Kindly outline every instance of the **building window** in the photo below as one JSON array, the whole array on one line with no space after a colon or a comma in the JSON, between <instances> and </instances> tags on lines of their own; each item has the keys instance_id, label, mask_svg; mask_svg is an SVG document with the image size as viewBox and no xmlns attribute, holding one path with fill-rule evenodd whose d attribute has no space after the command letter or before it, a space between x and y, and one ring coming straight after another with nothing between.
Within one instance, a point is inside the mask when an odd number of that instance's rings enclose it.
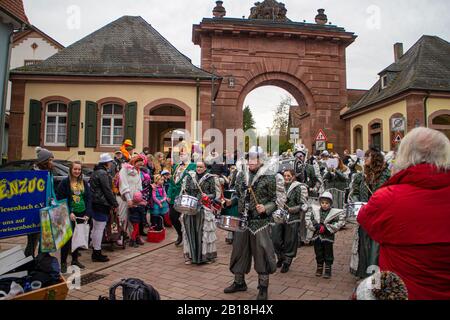
<instances>
[{"instance_id":1,"label":"building window","mask_svg":"<svg viewBox=\"0 0 450 320\"><path fill-rule=\"evenodd\" d=\"M382 150L381 133L375 133L371 135L372 141L372 146L375 147L381 151Z\"/></svg>"},{"instance_id":2,"label":"building window","mask_svg":"<svg viewBox=\"0 0 450 320\"><path fill-rule=\"evenodd\" d=\"M359 126L354 129L354 151L356 152L357 149L363 150L363 135L362 128Z\"/></svg>"},{"instance_id":3,"label":"building window","mask_svg":"<svg viewBox=\"0 0 450 320\"><path fill-rule=\"evenodd\" d=\"M383 75L382 77L381 75L381 89L385 89L386 88L388 83L388 79L387 75Z\"/></svg>"},{"instance_id":4,"label":"building window","mask_svg":"<svg viewBox=\"0 0 450 320\"><path fill-rule=\"evenodd\" d=\"M106 104L102 106L101 123L101 146L117 146L121 145L123 139L124 123L123 110L123 106L116 104Z\"/></svg>"},{"instance_id":5,"label":"building window","mask_svg":"<svg viewBox=\"0 0 450 320\"><path fill-rule=\"evenodd\" d=\"M371 124L371 129L374 130L381 129L381 123L376 123L372 125Z\"/></svg>"},{"instance_id":6,"label":"building window","mask_svg":"<svg viewBox=\"0 0 450 320\"><path fill-rule=\"evenodd\" d=\"M383 124L381 119L377 119L370 122L368 127L369 133L369 145L377 148L382 151L383 149Z\"/></svg>"},{"instance_id":7,"label":"building window","mask_svg":"<svg viewBox=\"0 0 450 320\"><path fill-rule=\"evenodd\" d=\"M24 60L24 66L28 66L35 65L43 61L44 60Z\"/></svg>"},{"instance_id":8,"label":"building window","mask_svg":"<svg viewBox=\"0 0 450 320\"><path fill-rule=\"evenodd\" d=\"M61 102L52 102L47 104L46 108L45 125L45 145L50 146L66 146L67 128L67 105Z\"/></svg>"},{"instance_id":9,"label":"building window","mask_svg":"<svg viewBox=\"0 0 450 320\"><path fill-rule=\"evenodd\" d=\"M431 128L440 131L446 135L449 140L450 140L450 110L440 110L430 115L429 120L430 125L428 126Z\"/></svg>"}]
</instances>

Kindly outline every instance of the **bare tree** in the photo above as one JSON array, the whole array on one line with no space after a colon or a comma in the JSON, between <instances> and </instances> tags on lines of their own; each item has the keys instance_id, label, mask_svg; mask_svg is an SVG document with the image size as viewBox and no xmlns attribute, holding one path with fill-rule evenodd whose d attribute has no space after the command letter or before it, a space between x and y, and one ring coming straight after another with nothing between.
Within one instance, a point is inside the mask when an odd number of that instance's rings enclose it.
<instances>
[{"instance_id":1,"label":"bare tree","mask_svg":"<svg viewBox=\"0 0 450 320\"><path fill-rule=\"evenodd\" d=\"M290 109L292 102L292 100L290 96L285 96L281 101L279 105L275 108L274 113L274 118L272 128L272 130L279 130L280 137L284 137L288 135L289 119L289 115Z\"/></svg>"}]
</instances>

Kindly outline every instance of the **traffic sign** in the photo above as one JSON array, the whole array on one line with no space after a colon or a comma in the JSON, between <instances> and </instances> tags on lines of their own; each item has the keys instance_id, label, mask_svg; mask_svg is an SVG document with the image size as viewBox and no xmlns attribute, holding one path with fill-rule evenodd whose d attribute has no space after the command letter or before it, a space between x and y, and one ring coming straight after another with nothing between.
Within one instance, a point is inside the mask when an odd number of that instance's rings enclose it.
<instances>
[{"instance_id":1,"label":"traffic sign","mask_svg":"<svg viewBox=\"0 0 450 320\"><path fill-rule=\"evenodd\" d=\"M300 135L299 137L299 128L291 128L290 131L290 139L295 141L295 140L299 139Z\"/></svg>"},{"instance_id":2,"label":"traffic sign","mask_svg":"<svg viewBox=\"0 0 450 320\"><path fill-rule=\"evenodd\" d=\"M327 137L322 129L320 129L318 134L317 135L315 140L318 141L327 141Z\"/></svg>"},{"instance_id":3,"label":"traffic sign","mask_svg":"<svg viewBox=\"0 0 450 320\"><path fill-rule=\"evenodd\" d=\"M393 118L391 121L391 127L393 132L401 131L405 131L405 119L403 118Z\"/></svg>"},{"instance_id":4,"label":"traffic sign","mask_svg":"<svg viewBox=\"0 0 450 320\"><path fill-rule=\"evenodd\" d=\"M400 132L397 132L394 138L393 142L394 144L396 143L400 143L403 137L402 136Z\"/></svg>"},{"instance_id":5,"label":"traffic sign","mask_svg":"<svg viewBox=\"0 0 450 320\"><path fill-rule=\"evenodd\" d=\"M316 141L316 150L321 151L325 151L326 149L326 142L324 141Z\"/></svg>"}]
</instances>

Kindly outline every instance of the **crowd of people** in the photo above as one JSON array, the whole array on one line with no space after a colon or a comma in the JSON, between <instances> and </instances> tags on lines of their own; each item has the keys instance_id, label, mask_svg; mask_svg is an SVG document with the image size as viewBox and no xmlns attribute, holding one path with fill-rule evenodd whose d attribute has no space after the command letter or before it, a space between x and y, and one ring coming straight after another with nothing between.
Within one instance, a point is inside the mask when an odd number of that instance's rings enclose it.
<instances>
[{"instance_id":1,"label":"crowd of people","mask_svg":"<svg viewBox=\"0 0 450 320\"><path fill-rule=\"evenodd\" d=\"M186 264L214 263L217 257L217 217L224 215L233 217L241 225L226 234L226 242L231 245L230 271L234 276L234 282L223 291L228 294L247 290L245 275L250 272L253 260L255 270L258 274L258 300L268 300L269 276L280 268L282 273L288 272L299 247L313 244L317 266L315 276L331 279L334 259L333 246L337 232L345 226L349 215L356 214L358 222L351 251L350 271L361 280L373 277L375 271L382 271L387 283L402 283L402 296L411 299L450 299L450 243L449 222L450 202L446 196L450 191L450 142L441 132L425 128L418 128L411 131L403 140L396 154L392 152L386 154L374 147L351 154L346 149L342 156L326 151L310 155L305 145L299 145L278 157L270 157L259 147L253 147L242 157L225 152L223 157L214 152L205 157L181 151L178 163L162 153L150 154L147 147L140 153L134 152L132 141L126 140L113 156L102 153L88 184L82 179L81 162L72 162L69 177L58 186L57 197L68 200L73 225L91 220L92 261L105 262L109 260L102 252L102 241L108 223L114 215L118 217L126 236L116 242L120 245L126 240L132 248L144 245L145 230L151 231L173 226L177 233L176 246L181 247ZM37 170L51 170L53 154L39 147L37 157ZM187 215L179 208L183 194L192 198L193 213ZM61 270L66 272L70 243L61 250ZM273 171L273 164L290 158L294 166ZM30 234L27 250L34 253L38 239ZM72 264L84 268L78 259L80 252L76 249L72 254ZM352 203L364 203L359 213L347 210ZM383 297L383 293L377 288L377 297Z\"/></svg>"}]
</instances>

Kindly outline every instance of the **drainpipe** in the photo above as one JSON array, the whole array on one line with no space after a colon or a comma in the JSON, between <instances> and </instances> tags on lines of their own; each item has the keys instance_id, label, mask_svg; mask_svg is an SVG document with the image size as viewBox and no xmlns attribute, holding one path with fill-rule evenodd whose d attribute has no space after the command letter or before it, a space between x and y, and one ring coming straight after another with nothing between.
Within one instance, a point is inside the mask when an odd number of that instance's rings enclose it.
<instances>
[{"instance_id":1,"label":"drainpipe","mask_svg":"<svg viewBox=\"0 0 450 320\"><path fill-rule=\"evenodd\" d=\"M196 135L196 140L200 141L201 140L200 137L201 133L198 132L199 127L198 126L199 117L200 101L200 80L198 77L196 80L196 95L197 93L196 100L196 125L195 129Z\"/></svg>"},{"instance_id":2,"label":"drainpipe","mask_svg":"<svg viewBox=\"0 0 450 320\"><path fill-rule=\"evenodd\" d=\"M428 128L428 118L427 103L430 96L430 92L428 91L427 90L427 94L425 98L424 99L424 119L425 127Z\"/></svg>"},{"instance_id":3,"label":"drainpipe","mask_svg":"<svg viewBox=\"0 0 450 320\"><path fill-rule=\"evenodd\" d=\"M11 56L13 40L14 32L14 27L9 37L8 50L7 57L5 67L4 86L3 97L0 97L2 100L2 107L0 111L0 131L1 135L0 144L0 164L4 163L3 162L3 147L4 143L3 143L5 135L6 110L7 106L6 107L8 90L9 76L9 72ZM21 29L26 28L23 25Z\"/></svg>"}]
</instances>

